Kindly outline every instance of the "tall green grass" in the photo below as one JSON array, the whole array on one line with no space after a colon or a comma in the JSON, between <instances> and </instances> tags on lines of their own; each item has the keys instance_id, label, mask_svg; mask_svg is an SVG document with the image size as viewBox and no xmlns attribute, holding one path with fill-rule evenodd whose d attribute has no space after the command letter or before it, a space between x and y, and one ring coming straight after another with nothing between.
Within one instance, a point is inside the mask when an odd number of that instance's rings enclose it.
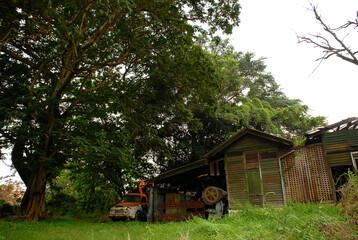
<instances>
[{"instance_id":1,"label":"tall green grass","mask_svg":"<svg viewBox=\"0 0 358 240\"><path fill-rule=\"evenodd\" d=\"M165 223L121 222L112 222L107 219L89 218L76 219L72 218L55 219L37 222L13 221L9 219L0 221L0 240L7 239L22 239L26 240L37 239L131 239L168 239L172 240L177 239L358 239L357 225L347 225L347 219L341 213L341 209L333 205L308 203L306 204L294 204L280 208L266 206L261 208L248 205L244 206L239 206L234 216L226 216L222 219L215 219L207 220L198 218L189 221Z\"/></svg>"}]
</instances>

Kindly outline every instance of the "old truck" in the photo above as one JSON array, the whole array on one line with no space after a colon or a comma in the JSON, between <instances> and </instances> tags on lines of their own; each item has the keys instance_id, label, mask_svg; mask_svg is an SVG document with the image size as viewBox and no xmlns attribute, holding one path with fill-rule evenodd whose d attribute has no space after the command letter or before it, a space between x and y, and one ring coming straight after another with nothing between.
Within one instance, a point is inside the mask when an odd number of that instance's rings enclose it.
<instances>
[{"instance_id":1,"label":"old truck","mask_svg":"<svg viewBox=\"0 0 358 240\"><path fill-rule=\"evenodd\" d=\"M146 215L148 210L149 194L148 192L144 192L142 189L149 185L153 185L147 183L146 180L142 180L138 185L138 193L131 192L124 195L122 201L111 208L109 216L112 220L112 221L123 220L127 219L132 220L141 221L146 219Z\"/></svg>"}]
</instances>

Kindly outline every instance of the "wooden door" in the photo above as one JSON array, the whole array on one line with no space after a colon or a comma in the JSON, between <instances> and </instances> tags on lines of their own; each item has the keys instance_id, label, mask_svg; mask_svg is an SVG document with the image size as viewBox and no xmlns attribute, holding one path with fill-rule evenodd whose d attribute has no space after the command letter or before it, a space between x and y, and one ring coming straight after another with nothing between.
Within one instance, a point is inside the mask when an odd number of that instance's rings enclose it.
<instances>
[{"instance_id":1,"label":"wooden door","mask_svg":"<svg viewBox=\"0 0 358 240\"><path fill-rule=\"evenodd\" d=\"M247 184L249 202L256 205L262 205L263 200L262 181L261 177L260 168L259 157L257 152L253 152L255 153L245 153L245 164L246 168Z\"/></svg>"}]
</instances>

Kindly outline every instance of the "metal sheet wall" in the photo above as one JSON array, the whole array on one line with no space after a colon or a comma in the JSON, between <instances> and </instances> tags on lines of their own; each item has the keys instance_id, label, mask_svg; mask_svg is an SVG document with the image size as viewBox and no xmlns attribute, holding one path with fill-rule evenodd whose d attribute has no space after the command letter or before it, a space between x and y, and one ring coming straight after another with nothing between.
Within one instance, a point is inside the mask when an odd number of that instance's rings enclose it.
<instances>
[{"instance_id":1,"label":"metal sheet wall","mask_svg":"<svg viewBox=\"0 0 358 240\"><path fill-rule=\"evenodd\" d=\"M285 186L285 195L287 200L294 202L305 202L309 201L313 202L318 201L334 201L332 186L327 163L322 145L317 145L298 149L294 152L281 158L281 162L283 170Z\"/></svg>"}]
</instances>

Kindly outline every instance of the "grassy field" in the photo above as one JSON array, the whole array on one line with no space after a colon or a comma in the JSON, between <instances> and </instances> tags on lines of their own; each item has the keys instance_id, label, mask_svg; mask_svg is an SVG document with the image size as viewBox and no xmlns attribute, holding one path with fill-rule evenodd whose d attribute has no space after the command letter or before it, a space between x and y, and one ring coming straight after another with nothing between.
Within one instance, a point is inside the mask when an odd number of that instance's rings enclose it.
<instances>
[{"instance_id":1,"label":"grassy field","mask_svg":"<svg viewBox=\"0 0 358 240\"><path fill-rule=\"evenodd\" d=\"M172 240L177 239L358 239L357 225L349 224L347 219L340 214L340 208L331 205L317 204L295 204L281 208L268 207L260 208L251 206L239 207L235 216L227 216L219 220L212 220L196 219L182 222L162 223L125 222L112 222L108 219L92 218L65 218L36 222L28 222L11 219L5 219L0 221L0 240L11 239L22 239L26 240L35 239L128 239L168 239Z\"/></svg>"}]
</instances>

